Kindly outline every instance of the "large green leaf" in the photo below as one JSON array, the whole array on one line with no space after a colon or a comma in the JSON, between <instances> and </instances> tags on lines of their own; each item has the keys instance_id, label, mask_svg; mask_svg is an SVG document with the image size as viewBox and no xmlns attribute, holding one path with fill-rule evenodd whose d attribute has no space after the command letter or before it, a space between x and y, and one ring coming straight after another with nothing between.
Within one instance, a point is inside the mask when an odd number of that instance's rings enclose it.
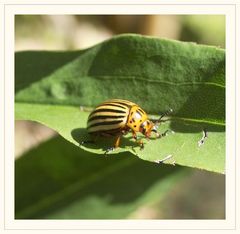
<instances>
[{"instance_id":1,"label":"large green leaf","mask_svg":"<svg viewBox=\"0 0 240 234\"><path fill-rule=\"evenodd\" d=\"M55 137L28 152L22 157L15 161L15 218L19 219L32 218L77 219L113 219L126 218L141 205L151 204L164 198L178 181L186 175L192 171L177 167L172 168L166 165L159 165L152 163L143 161L132 155L125 153L106 157L99 155L95 155L79 149L66 141L60 137Z\"/></svg>"},{"instance_id":2,"label":"large green leaf","mask_svg":"<svg viewBox=\"0 0 240 234\"><path fill-rule=\"evenodd\" d=\"M225 143L225 52L219 48L206 46L134 35L121 35L83 51L65 52L22 52L16 54L16 104L15 108L16 114L16 119L21 119L37 121L54 129L66 139L77 145L88 138L85 128L89 109L80 107L93 107L105 100L111 98L123 98L137 103L150 114L158 114L171 108L174 110L171 121L162 125L159 130L172 129L175 133L158 140L151 140L145 145L145 149L141 151L131 139L129 135L124 138L120 148L112 153L117 153L128 150L143 159L151 161L159 160L169 155L174 157L169 163L173 160L178 164L224 173ZM112 143L104 140L95 145L80 146L88 151L102 154ZM197 143L202 137L202 131L205 127L208 133L208 137L200 148Z\"/></svg>"}]
</instances>

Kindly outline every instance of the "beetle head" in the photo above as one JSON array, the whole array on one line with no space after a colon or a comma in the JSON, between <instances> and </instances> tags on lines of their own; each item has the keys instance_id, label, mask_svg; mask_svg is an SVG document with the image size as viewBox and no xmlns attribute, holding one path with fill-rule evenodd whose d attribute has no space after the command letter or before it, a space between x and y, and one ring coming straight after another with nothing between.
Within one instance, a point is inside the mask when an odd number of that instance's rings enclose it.
<instances>
[{"instance_id":1,"label":"beetle head","mask_svg":"<svg viewBox=\"0 0 240 234\"><path fill-rule=\"evenodd\" d=\"M140 126L139 131L148 138L150 137L152 132L154 132L158 137L159 135L159 133L157 131L158 126L156 125L151 121L147 119L147 120L144 121Z\"/></svg>"}]
</instances>

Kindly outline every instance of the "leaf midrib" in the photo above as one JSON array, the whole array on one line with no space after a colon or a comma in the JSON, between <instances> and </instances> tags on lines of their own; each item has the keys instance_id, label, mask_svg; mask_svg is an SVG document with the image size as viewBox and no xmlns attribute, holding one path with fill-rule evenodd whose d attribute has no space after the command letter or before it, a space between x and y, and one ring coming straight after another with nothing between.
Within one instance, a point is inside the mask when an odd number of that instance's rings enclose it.
<instances>
[{"instance_id":1,"label":"leaf midrib","mask_svg":"<svg viewBox=\"0 0 240 234\"><path fill-rule=\"evenodd\" d=\"M15 104L19 104L34 105L34 104L39 105L56 107L79 108L80 113L81 112L89 112L89 113L95 108L82 106L71 105L73 104L66 105L52 104L48 104L37 102L16 101ZM212 120L196 119L188 118L184 117L180 117L172 116L174 117L170 117L168 120L172 121L177 120L181 121L197 123L201 123L213 125L220 126L225 126L225 122L216 121ZM149 114L149 118L150 117L154 119L155 118L159 118L159 116L155 115Z\"/></svg>"}]
</instances>

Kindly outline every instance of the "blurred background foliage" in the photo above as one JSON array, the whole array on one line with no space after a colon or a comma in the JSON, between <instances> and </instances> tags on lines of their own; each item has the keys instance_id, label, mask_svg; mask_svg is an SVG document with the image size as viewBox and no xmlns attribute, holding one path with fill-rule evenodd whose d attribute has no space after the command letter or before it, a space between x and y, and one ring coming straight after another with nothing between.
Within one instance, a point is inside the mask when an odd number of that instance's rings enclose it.
<instances>
[{"instance_id":1,"label":"blurred background foliage","mask_svg":"<svg viewBox=\"0 0 240 234\"><path fill-rule=\"evenodd\" d=\"M106 16L102 15L96 16L67 16L45 15L17 15L15 19L15 28L16 50L63 50L80 49L92 46L117 34L126 33L137 33L145 35L154 36L185 41L190 41L203 44L225 47L225 16L194 15L178 16L170 15L110 15Z\"/></svg>"},{"instance_id":2,"label":"blurred background foliage","mask_svg":"<svg viewBox=\"0 0 240 234\"><path fill-rule=\"evenodd\" d=\"M220 15L90 15L15 15L15 51L30 50L68 50L83 49L91 46L110 38L114 35L124 33L135 33L197 43L216 46L225 48L225 17ZM125 217L130 218L142 218L159 219L163 218L174 219L196 219L200 218L213 219L225 219L225 176L203 171L189 169L187 175L176 182L165 194L165 196L160 198L151 204L142 202L140 206ZM37 149L41 144L55 138L56 134L50 129L39 124L26 121L15 121L15 140L16 172L16 189L24 190L24 187L19 189L19 185L24 183L27 179L28 172L22 176L19 172L25 156L29 150ZM58 217L71 218L62 212ZM19 200L17 206L22 207ZM41 217L47 216L43 214ZM47 217L51 218L51 214Z\"/></svg>"}]
</instances>

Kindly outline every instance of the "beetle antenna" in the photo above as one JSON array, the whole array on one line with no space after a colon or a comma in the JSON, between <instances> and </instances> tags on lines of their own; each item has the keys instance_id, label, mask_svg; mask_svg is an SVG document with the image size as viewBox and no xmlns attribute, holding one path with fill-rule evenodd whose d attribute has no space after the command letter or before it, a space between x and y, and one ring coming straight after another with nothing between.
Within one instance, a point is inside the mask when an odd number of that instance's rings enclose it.
<instances>
[{"instance_id":1,"label":"beetle antenna","mask_svg":"<svg viewBox=\"0 0 240 234\"><path fill-rule=\"evenodd\" d=\"M162 114L161 115L159 119L154 122L155 124L159 124L160 122L164 122L164 120L162 120L162 118L168 115L174 111L170 108L170 109L165 112Z\"/></svg>"},{"instance_id":2,"label":"beetle antenna","mask_svg":"<svg viewBox=\"0 0 240 234\"><path fill-rule=\"evenodd\" d=\"M166 116L173 112L173 110L171 108L165 112L160 116L159 121L165 116Z\"/></svg>"}]
</instances>

